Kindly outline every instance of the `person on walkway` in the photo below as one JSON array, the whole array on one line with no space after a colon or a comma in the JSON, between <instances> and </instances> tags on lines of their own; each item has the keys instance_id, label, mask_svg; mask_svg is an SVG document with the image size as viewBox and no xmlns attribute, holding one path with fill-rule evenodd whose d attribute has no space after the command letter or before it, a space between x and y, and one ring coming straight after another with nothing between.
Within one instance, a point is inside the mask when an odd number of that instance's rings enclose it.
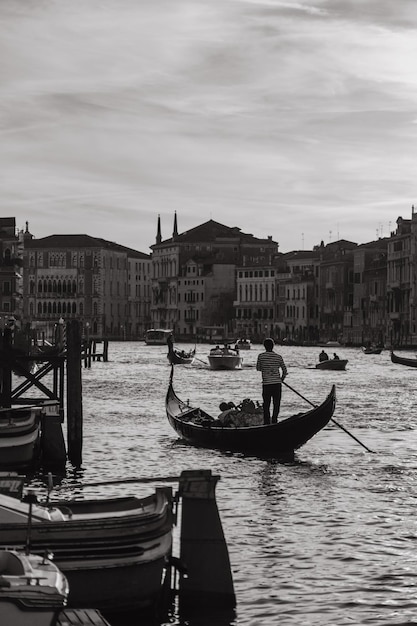
<instances>
[{"instance_id":1,"label":"person on walkway","mask_svg":"<svg viewBox=\"0 0 417 626\"><path fill-rule=\"evenodd\" d=\"M262 390L263 404L264 424L271 423L270 411L271 399L273 403L272 423L277 423L280 406L282 391L282 383L287 375L287 369L283 360L282 356L274 351L274 342L272 338L267 338L264 342L265 352L259 354L257 360L256 369L262 373Z\"/></svg>"},{"instance_id":2,"label":"person on walkway","mask_svg":"<svg viewBox=\"0 0 417 626\"><path fill-rule=\"evenodd\" d=\"M319 355L319 362L321 362L329 360L329 357L327 353L326 353L323 349Z\"/></svg>"}]
</instances>

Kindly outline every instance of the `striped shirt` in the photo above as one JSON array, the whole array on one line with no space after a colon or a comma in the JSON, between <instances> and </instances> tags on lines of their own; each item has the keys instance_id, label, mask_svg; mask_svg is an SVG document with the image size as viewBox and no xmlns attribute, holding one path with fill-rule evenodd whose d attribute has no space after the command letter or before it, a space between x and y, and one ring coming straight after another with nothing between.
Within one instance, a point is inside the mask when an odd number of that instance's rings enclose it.
<instances>
[{"instance_id":1,"label":"striped shirt","mask_svg":"<svg viewBox=\"0 0 417 626\"><path fill-rule=\"evenodd\" d=\"M256 369L262 373L262 381L263 385L276 384L282 382L280 371L281 367L283 377L287 376L287 369L281 356L273 351L266 351L258 355Z\"/></svg>"}]
</instances>

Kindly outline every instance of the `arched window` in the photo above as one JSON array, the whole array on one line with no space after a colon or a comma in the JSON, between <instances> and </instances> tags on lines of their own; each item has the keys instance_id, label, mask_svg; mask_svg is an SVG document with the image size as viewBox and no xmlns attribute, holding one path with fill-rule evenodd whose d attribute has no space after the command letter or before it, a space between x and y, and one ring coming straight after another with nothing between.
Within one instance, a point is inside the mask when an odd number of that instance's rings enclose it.
<instances>
[{"instance_id":1,"label":"arched window","mask_svg":"<svg viewBox=\"0 0 417 626\"><path fill-rule=\"evenodd\" d=\"M47 286L47 282L46 278L43 282L43 289L44 293L47 293L48 290Z\"/></svg>"},{"instance_id":2,"label":"arched window","mask_svg":"<svg viewBox=\"0 0 417 626\"><path fill-rule=\"evenodd\" d=\"M40 279L38 282L38 292L41 293L42 293L42 282Z\"/></svg>"},{"instance_id":3,"label":"arched window","mask_svg":"<svg viewBox=\"0 0 417 626\"><path fill-rule=\"evenodd\" d=\"M58 302L57 310L57 314L60 315L61 313L61 302Z\"/></svg>"},{"instance_id":4,"label":"arched window","mask_svg":"<svg viewBox=\"0 0 417 626\"><path fill-rule=\"evenodd\" d=\"M51 315L52 313L52 304L49 300L48 305L48 314Z\"/></svg>"},{"instance_id":5,"label":"arched window","mask_svg":"<svg viewBox=\"0 0 417 626\"><path fill-rule=\"evenodd\" d=\"M57 291L59 294L62 293L62 285L60 280L58 280L57 287Z\"/></svg>"},{"instance_id":6,"label":"arched window","mask_svg":"<svg viewBox=\"0 0 417 626\"><path fill-rule=\"evenodd\" d=\"M57 313L57 304L55 300L53 303L52 311L54 315Z\"/></svg>"},{"instance_id":7,"label":"arched window","mask_svg":"<svg viewBox=\"0 0 417 626\"><path fill-rule=\"evenodd\" d=\"M52 293L52 281L50 280L48 280L48 293Z\"/></svg>"},{"instance_id":8,"label":"arched window","mask_svg":"<svg viewBox=\"0 0 417 626\"><path fill-rule=\"evenodd\" d=\"M57 283L55 279L53 282L53 293L57 293Z\"/></svg>"},{"instance_id":9,"label":"arched window","mask_svg":"<svg viewBox=\"0 0 417 626\"><path fill-rule=\"evenodd\" d=\"M76 282L77 281L73 280L72 285L72 291L74 295L77 291L77 287Z\"/></svg>"},{"instance_id":10,"label":"arched window","mask_svg":"<svg viewBox=\"0 0 417 626\"><path fill-rule=\"evenodd\" d=\"M42 315L42 303L39 302L37 308L38 314L39 316Z\"/></svg>"},{"instance_id":11,"label":"arched window","mask_svg":"<svg viewBox=\"0 0 417 626\"><path fill-rule=\"evenodd\" d=\"M76 304L74 301L72 304L72 314L76 314Z\"/></svg>"},{"instance_id":12,"label":"arched window","mask_svg":"<svg viewBox=\"0 0 417 626\"><path fill-rule=\"evenodd\" d=\"M47 305L45 301L43 304L43 313L46 314L47 312Z\"/></svg>"},{"instance_id":13,"label":"arched window","mask_svg":"<svg viewBox=\"0 0 417 626\"><path fill-rule=\"evenodd\" d=\"M64 280L62 284L62 292L65 293L66 293L66 281Z\"/></svg>"},{"instance_id":14,"label":"arched window","mask_svg":"<svg viewBox=\"0 0 417 626\"><path fill-rule=\"evenodd\" d=\"M35 284L33 280L31 280L30 283L30 294L34 294L35 288Z\"/></svg>"},{"instance_id":15,"label":"arched window","mask_svg":"<svg viewBox=\"0 0 417 626\"><path fill-rule=\"evenodd\" d=\"M66 305L65 301L62 305L62 313L65 314L66 314ZM65 286L65 283L64 284Z\"/></svg>"}]
</instances>

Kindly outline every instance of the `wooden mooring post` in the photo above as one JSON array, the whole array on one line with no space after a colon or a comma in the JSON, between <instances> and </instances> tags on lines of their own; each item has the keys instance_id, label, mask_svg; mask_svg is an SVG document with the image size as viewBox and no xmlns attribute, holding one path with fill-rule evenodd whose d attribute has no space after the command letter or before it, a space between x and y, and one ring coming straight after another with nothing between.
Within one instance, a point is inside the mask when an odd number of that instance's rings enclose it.
<instances>
[{"instance_id":1,"label":"wooden mooring post","mask_svg":"<svg viewBox=\"0 0 417 626\"><path fill-rule=\"evenodd\" d=\"M77 320L72 320L67 322L66 329L67 355L67 431L68 457L72 464L77 467L81 466L82 462L83 426L82 397L81 353L81 338L80 325Z\"/></svg>"},{"instance_id":2,"label":"wooden mooring post","mask_svg":"<svg viewBox=\"0 0 417 626\"><path fill-rule=\"evenodd\" d=\"M179 493L182 502L180 544L180 561L185 568L180 572L179 593L179 605L181 609L189 609L205 607L220 609L234 609L236 601L228 550L216 501L215 490L219 477L211 474L211 470L199 470L197 471L183 471L180 478Z\"/></svg>"}]
</instances>

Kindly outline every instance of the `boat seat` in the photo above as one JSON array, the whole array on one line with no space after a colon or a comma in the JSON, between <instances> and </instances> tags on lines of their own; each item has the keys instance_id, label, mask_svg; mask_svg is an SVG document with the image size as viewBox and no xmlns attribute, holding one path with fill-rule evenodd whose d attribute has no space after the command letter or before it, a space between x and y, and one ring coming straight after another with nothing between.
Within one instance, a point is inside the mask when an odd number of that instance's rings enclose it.
<instances>
[{"instance_id":1,"label":"boat seat","mask_svg":"<svg viewBox=\"0 0 417 626\"><path fill-rule=\"evenodd\" d=\"M25 574L25 570L23 565L20 559L16 555L6 551L2 551L0 554L0 575L19 576Z\"/></svg>"}]
</instances>

